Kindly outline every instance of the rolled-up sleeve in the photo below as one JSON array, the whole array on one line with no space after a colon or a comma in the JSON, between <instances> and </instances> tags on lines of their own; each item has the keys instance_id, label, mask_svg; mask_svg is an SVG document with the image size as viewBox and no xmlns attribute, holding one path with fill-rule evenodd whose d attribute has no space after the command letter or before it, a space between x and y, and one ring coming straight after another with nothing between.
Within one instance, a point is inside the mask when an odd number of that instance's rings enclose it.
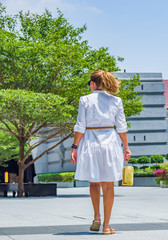
<instances>
[{"instance_id":1,"label":"rolled-up sleeve","mask_svg":"<svg viewBox=\"0 0 168 240\"><path fill-rule=\"evenodd\" d=\"M123 106L122 101L120 98L118 109L115 120L116 130L118 133L127 132L127 125L125 116Z\"/></svg>"},{"instance_id":2,"label":"rolled-up sleeve","mask_svg":"<svg viewBox=\"0 0 168 240\"><path fill-rule=\"evenodd\" d=\"M85 109L84 103L82 97L81 97L79 101L79 105L78 112L77 121L74 127L74 131L77 132L84 133L86 128Z\"/></svg>"}]
</instances>

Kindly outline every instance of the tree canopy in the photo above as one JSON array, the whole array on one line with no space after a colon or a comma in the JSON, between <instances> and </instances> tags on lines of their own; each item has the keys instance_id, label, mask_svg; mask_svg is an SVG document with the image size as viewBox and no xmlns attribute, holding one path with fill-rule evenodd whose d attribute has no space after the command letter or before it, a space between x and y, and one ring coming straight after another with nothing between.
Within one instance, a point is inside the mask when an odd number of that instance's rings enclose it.
<instances>
[{"instance_id":1,"label":"tree canopy","mask_svg":"<svg viewBox=\"0 0 168 240\"><path fill-rule=\"evenodd\" d=\"M32 160L29 164L25 164L26 159L33 148L38 146L54 136L62 134L64 137L62 141L73 134L73 126L76 120L79 96L90 93L90 89L87 85L91 72L97 69L101 69L113 72L119 71L117 64L117 59L109 53L108 48L102 47L98 49L93 49L87 42L82 40L82 35L86 28L85 24L82 28L76 28L70 24L58 9L55 17L46 9L44 13L40 14L21 11L12 16L8 15L4 6L0 2L0 104L0 130L15 138L18 143L19 149L19 156L18 160L19 172L19 179L20 197L22 194L21 186L23 179L24 169L39 158ZM119 95L123 100L126 116L140 113L143 104L139 101L140 97L134 91L134 87L140 84L138 76L130 80L124 80ZM41 142L32 146L30 142L33 137L38 135L40 130L45 127L51 127L52 131L48 131ZM25 147L29 144L29 150Z\"/></svg>"}]
</instances>

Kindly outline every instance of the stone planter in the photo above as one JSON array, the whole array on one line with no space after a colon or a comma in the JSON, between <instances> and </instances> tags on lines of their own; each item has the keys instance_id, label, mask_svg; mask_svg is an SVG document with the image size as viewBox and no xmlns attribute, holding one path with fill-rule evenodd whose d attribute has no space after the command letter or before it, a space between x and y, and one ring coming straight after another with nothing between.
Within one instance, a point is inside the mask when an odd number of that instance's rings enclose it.
<instances>
[{"instance_id":1,"label":"stone planter","mask_svg":"<svg viewBox=\"0 0 168 240\"><path fill-rule=\"evenodd\" d=\"M73 188L74 186L74 182L47 182L53 184L55 184L53 183L57 184L57 188ZM38 182L41 183L45 183L43 182Z\"/></svg>"},{"instance_id":2,"label":"stone planter","mask_svg":"<svg viewBox=\"0 0 168 240\"><path fill-rule=\"evenodd\" d=\"M25 196L27 197L31 196L29 197L33 197L50 196L57 196L57 184L55 183L36 183L38 184L30 183L24 183L24 188Z\"/></svg>"},{"instance_id":3,"label":"stone planter","mask_svg":"<svg viewBox=\"0 0 168 240\"><path fill-rule=\"evenodd\" d=\"M89 181L78 181L78 180L74 182L74 187L89 187L90 185Z\"/></svg>"},{"instance_id":4,"label":"stone planter","mask_svg":"<svg viewBox=\"0 0 168 240\"><path fill-rule=\"evenodd\" d=\"M57 184L57 188L73 188L74 186L74 182L56 182Z\"/></svg>"},{"instance_id":5,"label":"stone planter","mask_svg":"<svg viewBox=\"0 0 168 240\"><path fill-rule=\"evenodd\" d=\"M163 188L168 188L168 182L163 180L161 180L160 183L160 187Z\"/></svg>"},{"instance_id":6,"label":"stone planter","mask_svg":"<svg viewBox=\"0 0 168 240\"><path fill-rule=\"evenodd\" d=\"M146 187L144 186L149 187L156 187L160 186L155 182L156 177L134 177L134 182L133 186L142 186Z\"/></svg>"}]
</instances>

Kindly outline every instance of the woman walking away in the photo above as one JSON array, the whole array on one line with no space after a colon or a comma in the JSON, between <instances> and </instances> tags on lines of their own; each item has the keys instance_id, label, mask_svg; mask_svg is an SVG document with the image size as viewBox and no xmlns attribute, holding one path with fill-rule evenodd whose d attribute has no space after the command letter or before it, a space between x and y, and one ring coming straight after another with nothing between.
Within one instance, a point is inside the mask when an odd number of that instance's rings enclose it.
<instances>
[{"instance_id":1,"label":"woman walking away","mask_svg":"<svg viewBox=\"0 0 168 240\"><path fill-rule=\"evenodd\" d=\"M92 231L99 231L101 223L100 213L99 209L100 205L100 188L102 188L103 196L104 211L103 234L111 234L115 233L115 229L112 229L109 224L114 198L114 181L118 181L122 179L122 171L124 159L128 162L131 155L131 153L128 147L127 138L127 126L121 98L113 95L118 93L120 85L120 82L109 72L101 70L96 70L91 75L89 83L92 92L91 94L80 97L78 115L76 124L74 127L75 136L74 137L74 142L72 146L71 161L74 165L77 160L77 166L75 175L75 179L80 180L88 180L90 183L90 194L94 211L94 219L90 229ZM124 145L122 150L121 143ZM116 125L116 131L114 128Z\"/></svg>"}]
</instances>

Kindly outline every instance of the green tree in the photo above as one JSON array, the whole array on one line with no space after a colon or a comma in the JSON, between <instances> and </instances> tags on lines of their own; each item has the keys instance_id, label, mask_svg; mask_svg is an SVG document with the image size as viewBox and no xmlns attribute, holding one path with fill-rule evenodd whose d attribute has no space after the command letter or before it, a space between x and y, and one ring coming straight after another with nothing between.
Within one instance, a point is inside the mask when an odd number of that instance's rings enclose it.
<instances>
[{"instance_id":1,"label":"green tree","mask_svg":"<svg viewBox=\"0 0 168 240\"><path fill-rule=\"evenodd\" d=\"M11 135L8 131L3 131L3 125L4 124L0 123L0 166L7 167L8 165L8 161L12 159L17 160L19 157L19 149L18 140L14 137L16 136ZM8 124L12 129L12 126L9 122Z\"/></svg>"},{"instance_id":2,"label":"green tree","mask_svg":"<svg viewBox=\"0 0 168 240\"><path fill-rule=\"evenodd\" d=\"M109 53L107 48L94 49L89 46L87 41L82 41L82 34L86 30L86 26L79 28L75 28L64 18L62 13L58 9L57 17L53 17L51 13L47 10L42 14L31 14L29 11L25 13L21 11L17 14L13 16L7 15L5 7L0 4L0 80L1 87L0 94L0 121L2 125L1 131L11 134L18 141L19 151L18 165L19 169L18 197L23 196L23 182L24 170L44 154L52 148L50 148L27 164L25 164L26 159L32 150L49 139L62 135L62 140L53 146L52 149L73 134L73 126L76 120L79 97L90 92L87 82L92 71L96 69L105 69L112 72L118 71L116 60L114 56ZM139 101L140 97L134 92L134 87L140 84L138 75L129 81L123 81L123 85L119 94L123 99L126 115L129 116L140 113L143 104ZM31 139L40 135L43 128L42 141L31 145ZM28 150L24 147L29 145Z\"/></svg>"}]
</instances>

